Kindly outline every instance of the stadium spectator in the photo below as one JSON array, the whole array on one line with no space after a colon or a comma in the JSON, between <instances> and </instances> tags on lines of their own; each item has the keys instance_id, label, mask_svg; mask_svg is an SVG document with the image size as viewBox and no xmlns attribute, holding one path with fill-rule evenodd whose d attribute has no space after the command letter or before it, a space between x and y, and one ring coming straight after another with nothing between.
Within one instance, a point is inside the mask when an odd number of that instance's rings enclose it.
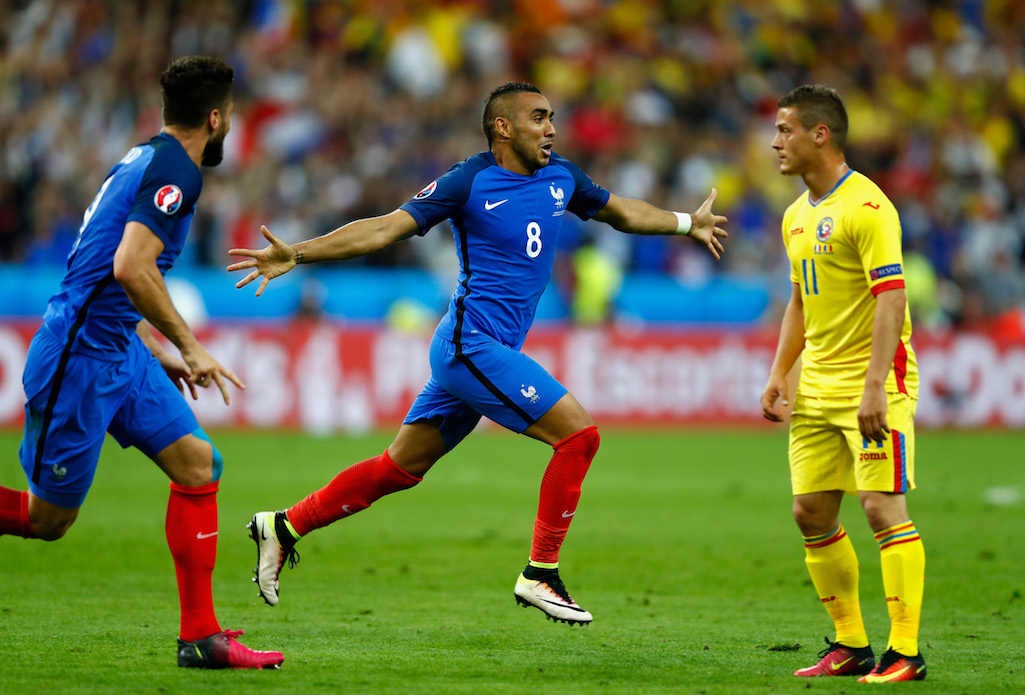
<instances>
[{"instance_id":1,"label":"stadium spectator","mask_svg":"<svg viewBox=\"0 0 1025 695\"><path fill-rule=\"evenodd\" d=\"M528 76L548 94L564 121L590 137L562 144L562 152L614 189L625 176L640 174L655 204L680 209L693 208L714 178L725 215L759 224L751 203L778 210L797 194L790 182L772 174L761 147L778 95L805 81L827 82L843 90L855 126L847 155L853 166L880 184L912 231L912 221L926 238L922 248L943 284L978 285L985 273L960 258L975 256L979 228L994 224L1010 229L1019 249L1025 248L1025 6L1016 2L766 2L664 3L647 0L468 3L287 2L283 0L152 2L17 0L0 4L5 59L0 81L0 262L60 262L59 218L32 219L51 182L57 184L73 210L83 209L93 194L87 173L159 127L159 107L145 87L173 55L199 51L224 56L237 68L236 138L229 142L224 170L212 176L203 214L212 218L181 261L219 266L224 258L204 250L261 243L248 219L269 220L258 208L275 211L271 226L283 237L341 214L379 215L465 151L477 128L466 107L493 82ZM781 258L772 236L739 225L728 259L705 272L759 275L772 287ZM694 263L687 251L647 239L630 239L622 270L674 271ZM427 240L360 261L373 265L436 265L438 248ZM940 324L960 321L961 307L943 304ZM440 66L420 90L414 72L427 64ZM1022 273L1021 251L1009 259L1012 270Z\"/></svg>"}]
</instances>

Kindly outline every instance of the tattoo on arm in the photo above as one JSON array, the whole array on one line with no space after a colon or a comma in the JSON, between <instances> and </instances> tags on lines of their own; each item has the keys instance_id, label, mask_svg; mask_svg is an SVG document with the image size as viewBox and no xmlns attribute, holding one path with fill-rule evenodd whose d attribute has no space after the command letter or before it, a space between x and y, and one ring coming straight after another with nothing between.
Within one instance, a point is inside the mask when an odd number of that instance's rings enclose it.
<instances>
[{"instance_id":1,"label":"tattoo on arm","mask_svg":"<svg viewBox=\"0 0 1025 695\"><path fill-rule=\"evenodd\" d=\"M295 256L294 258L296 265L303 263L304 256L303 252L299 251L300 250L295 250Z\"/></svg>"}]
</instances>

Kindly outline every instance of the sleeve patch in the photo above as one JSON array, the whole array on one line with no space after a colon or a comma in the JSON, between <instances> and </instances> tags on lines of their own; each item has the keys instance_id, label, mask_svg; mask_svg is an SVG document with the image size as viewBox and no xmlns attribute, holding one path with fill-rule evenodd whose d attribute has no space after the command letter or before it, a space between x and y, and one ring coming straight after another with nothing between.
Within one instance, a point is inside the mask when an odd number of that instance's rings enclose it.
<instances>
[{"instance_id":1,"label":"sleeve patch","mask_svg":"<svg viewBox=\"0 0 1025 695\"><path fill-rule=\"evenodd\" d=\"M167 215L172 215L179 210L183 201L183 195L181 189L177 186L173 184L165 184L156 191L153 201L155 206L162 212Z\"/></svg>"},{"instance_id":2,"label":"sleeve patch","mask_svg":"<svg viewBox=\"0 0 1025 695\"><path fill-rule=\"evenodd\" d=\"M902 268L901 264L892 264L872 269L870 271L870 277L873 281L893 275L898 275L902 274Z\"/></svg>"},{"instance_id":3,"label":"sleeve patch","mask_svg":"<svg viewBox=\"0 0 1025 695\"><path fill-rule=\"evenodd\" d=\"M434 193L438 186L437 180L434 180L426 186L419 192L414 196L414 199L418 200L430 197Z\"/></svg>"}]
</instances>

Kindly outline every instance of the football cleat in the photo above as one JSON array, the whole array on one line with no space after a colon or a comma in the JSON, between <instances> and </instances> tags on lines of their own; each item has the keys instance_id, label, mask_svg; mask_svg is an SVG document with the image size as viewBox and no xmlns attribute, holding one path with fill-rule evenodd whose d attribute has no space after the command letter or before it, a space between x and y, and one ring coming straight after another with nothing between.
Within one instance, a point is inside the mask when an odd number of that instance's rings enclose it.
<instances>
[{"instance_id":1,"label":"football cleat","mask_svg":"<svg viewBox=\"0 0 1025 695\"><path fill-rule=\"evenodd\" d=\"M279 574L287 559L289 567L294 567L299 561L299 553L293 548L296 542L284 524L285 520L285 512L257 512L247 526L251 537L256 544L258 549L257 564L253 570L255 576L252 580L258 584L259 591L258 595L263 598L268 605L275 606L279 601Z\"/></svg>"},{"instance_id":2,"label":"football cleat","mask_svg":"<svg viewBox=\"0 0 1025 695\"><path fill-rule=\"evenodd\" d=\"M892 649L888 649L883 655L873 670L868 674L858 679L858 682L869 683L895 682L924 680L926 676L926 668L924 659L920 654L913 656L906 656Z\"/></svg>"},{"instance_id":3,"label":"football cleat","mask_svg":"<svg viewBox=\"0 0 1025 695\"><path fill-rule=\"evenodd\" d=\"M846 646L837 642L830 642L826 637L827 648L819 653L819 662L812 666L795 671L793 675L800 677L833 676L858 676L870 673L876 664L873 651L870 646L858 648Z\"/></svg>"},{"instance_id":4,"label":"football cleat","mask_svg":"<svg viewBox=\"0 0 1025 695\"><path fill-rule=\"evenodd\" d=\"M573 601L559 576L557 569L541 569L529 566L518 577L514 590L515 601L523 607L533 606L545 613L548 619L573 625L585 625L593 621L593 616Z\"/></svg>"},{"instance_id":5,"label":"football cleat","mask_svg":"<svg viewBox=\"0 0 1025 695\"><path fill-rule=\"evenodd\" d=\"M225 630L198 641L188 642L178 638L178 667L214 669L230 668L239 669L278 669L285 658L281 652L253 650L238 642L235 638L242 635L243 631Z\"/></svg>"}]
</instances>

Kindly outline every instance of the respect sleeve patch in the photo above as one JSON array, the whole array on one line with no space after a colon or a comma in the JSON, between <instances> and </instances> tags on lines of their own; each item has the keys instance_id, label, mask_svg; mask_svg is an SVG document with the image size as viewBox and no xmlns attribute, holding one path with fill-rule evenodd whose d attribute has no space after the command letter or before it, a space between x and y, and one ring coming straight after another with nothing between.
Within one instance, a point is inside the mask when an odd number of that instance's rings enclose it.
<instances>
[{"instance_id":1,"label":"respect sleeve patch","mask_svg":"<svg viewBox=\"0 0 1025 695\"><path fill-rule=\"evenodd\" d=\"M890 276L902 274L902 268L901 264L892 264L875 268L870 270L870 277L873 281Z\"/></svg>"}]
</instances>

